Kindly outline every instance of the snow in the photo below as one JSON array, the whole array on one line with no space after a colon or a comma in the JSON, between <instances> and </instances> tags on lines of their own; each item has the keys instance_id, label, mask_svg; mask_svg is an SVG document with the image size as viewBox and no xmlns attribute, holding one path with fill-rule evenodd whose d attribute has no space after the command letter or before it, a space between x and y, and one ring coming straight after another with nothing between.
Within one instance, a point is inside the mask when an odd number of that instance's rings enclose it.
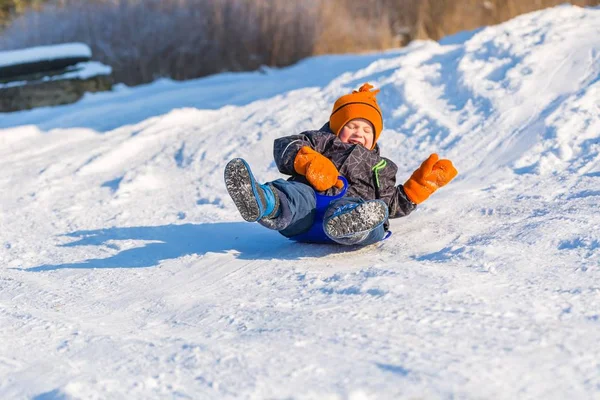
<instances>
[{"instance_id":1,"label":"snow","mask_svg":"<svg viewBox=\"0 0 600 400\"><path fill-rule=\"evenodd\" d=\"M91 61L76 64L72 69L72 70L63 75L69 79L76 78L84 80L93 77L101 75L110 75L112 72L112 68L99 62Z\"/></svg>"},{"instance_id":2,"label":"snow","mask_svg":"<svg viewBox=\"0 0 600 400\"><path fill-rule=\"evenodd\" d=\"M110 75L112 72L112 68L96 61L91 61L87 62L81 62L67 68L65 73L58 75L46 76L37 81L13 81L2 84L0 82L0 89L17 86L23 86L32 83L72 79L78 79L85 80L102 75Z\"/></svg>"},{"instance_id":3,"label":"snow","mask_svg":"<svg viewBox=\"0 0 600 400\"><path fill-rule=\"evenodd\" d=\"M422 398L596 398L600 396L600 38L600 10L563 6L518 17L501 25L462 34L439 43L419 41L404 49L378 54L316 57L292 67L260 73L228 74L187 82L160 81L149 86L88 95L77 104L1 115L0 122L0 320L0 398L216 398L373 399ZM398 163L400 184L432 151L454 161L460 175L406 218L391 220L392 237L376 246L359 250L294 243L256 224L243 223L227 195L222 178L223 167L232 157L244 157L262 181L280 177L271 159L274 138L322 126L335 99L367 81L382 89L378 96L386 119L380 141L384 154Z\"/></svg>"},{"instance_id":4,"label":"snow","mask_svg":"<svg viewBox=\"0 0 600 400\"><path fill-rule=\"evenodd\" d=\"M38 62L43 61L47 61L62 58L91 58L92 54L90 49L86 44L80 43L67 43L56 45L40 46L17 50L5 51L0 51L0 68L15 65Z\"/></svg>"}]
</instances>

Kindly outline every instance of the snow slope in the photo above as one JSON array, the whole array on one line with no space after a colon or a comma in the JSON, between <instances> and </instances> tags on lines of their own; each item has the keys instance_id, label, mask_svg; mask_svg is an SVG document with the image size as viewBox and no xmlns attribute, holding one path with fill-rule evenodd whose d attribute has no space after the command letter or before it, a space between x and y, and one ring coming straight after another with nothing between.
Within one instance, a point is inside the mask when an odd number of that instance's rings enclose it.
<instances>
[{"instance_id":1,"label":"snow slope","mask_svg":"<svg viewBox=\"0 0 600 400\"><path fill-rule=\"evenodd\" d=\"M262 73L226 74L184 83L161 81L149 86L87 96L79 104L0 115L0 397L44 399L227 398L274 399L600 398L600 10L563 6L519 17L506 23L434 42L418 42L404 49L381 54L317 57L289 68ZM384 154L399 164L399 184L433 151L454 161L460 175L406 218L392 220L393 236L377 247L351 251L339 247L293 243L259 225L242 222L221 181L223 167L231 157L246 157L258 177L265 181L279 176L272 160L272 142L276 137L318 127L327 120L334 99L368 81L381 88L379 99L386 117L381 142Z\"/></svg>"}]
</instances>

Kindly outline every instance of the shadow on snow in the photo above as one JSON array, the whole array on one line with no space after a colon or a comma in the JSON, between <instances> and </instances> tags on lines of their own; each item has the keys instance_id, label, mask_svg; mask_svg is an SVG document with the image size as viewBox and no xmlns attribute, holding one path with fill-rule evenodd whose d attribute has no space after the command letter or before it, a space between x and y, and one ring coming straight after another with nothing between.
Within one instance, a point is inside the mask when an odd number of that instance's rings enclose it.
<instances>
[{"instance_id":1,"label":"shadow on snow","mask_svg":"<svg viewBox=\"0 0 600 400\"><path fill-rule=\"evenodd\" d=\"M54 265L42 265L22 270L33 272L48 271L62 269L103 268L140 268L156 266L162 261L190 255L200 255L208 253L220 253L237 252L238 259L261 259L266 260L311 258L324 256L334 253L342 253L355 250L352 247L298 243L287 239L276 232L266 229L258 224L224 222L216 223L131 227L119 227L103 229L78 231L63 235L79 239L60 247L91 246L100 246L116 249L120 248L118 242L136 240L149 242L136 247L123 250L107 258L94 258L79 262Z\"/></svg>"}]
</instances>

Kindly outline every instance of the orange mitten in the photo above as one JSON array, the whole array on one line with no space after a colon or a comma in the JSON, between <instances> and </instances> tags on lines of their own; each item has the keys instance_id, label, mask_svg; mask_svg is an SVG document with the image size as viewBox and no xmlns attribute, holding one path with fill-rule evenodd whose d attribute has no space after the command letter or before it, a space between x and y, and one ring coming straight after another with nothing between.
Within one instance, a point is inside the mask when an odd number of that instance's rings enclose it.
<instances>
[{"instance_id":1,"label":"orange mitten","mask_svg":"<svg viewBox=\"0 0 600 400\"><path fill-rule=\"evenodd\" d=\"M417 204L424 201L434 192L440 187L444 186L449 182L457 175L457 171L450 160L444 159L440 160L436 153L430 155L428 159L424 161L418 169L414 171L411 176L404 185L404 190L410 200Z\"/></svg>"},{"instance_id":2,"label":"orange mitten","mask_svg":"<svg viewBox=\"0 0 600 400\"><path fill-rule=\"evenodd\" d=\"M343 182L338 179L339 172L333 163L329 159L307 146L303 146L298 152L294 161L294 169L299 174L305 176L314 189L318 191L324 191L334 186L339 188L343 188Z\"/></svg>"}]
</instances>

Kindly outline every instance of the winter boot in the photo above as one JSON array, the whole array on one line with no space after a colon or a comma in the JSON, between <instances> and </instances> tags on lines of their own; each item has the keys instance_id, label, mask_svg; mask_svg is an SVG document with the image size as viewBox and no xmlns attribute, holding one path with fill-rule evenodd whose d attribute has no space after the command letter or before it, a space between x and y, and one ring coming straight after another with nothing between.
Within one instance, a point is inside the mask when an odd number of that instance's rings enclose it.
<instances>
[{"instance_id":1,"label":"winter boot","mask_svg":"<svg viewBox=\"0 0 600 400\"><path fill-rule=\"evenodd\" d=\"M324 219L323 228L327 236L335 242L346 245L353 245L358 244L365 245L374 243L383 239L385 235L384 223L388 218L388 207L382 200L370 200L369 201L348 203L334 208L332 212L327 212Z\"/></svg>"},{"instance_id":2,"label":"winter boot","mask_svg":"<svg viewBox=\"0 0 600 400\"><path fill-rule=\"evenodd\" d=\"M242 158L235 158L228 163L225 168L224 177L227 190L230 196L234 202L243 219L249 222L254 222L264 218L275 218L279 213L279 199L274 189L268 184L257 184L248 164Z\"/></svg>"}]
</instances>

